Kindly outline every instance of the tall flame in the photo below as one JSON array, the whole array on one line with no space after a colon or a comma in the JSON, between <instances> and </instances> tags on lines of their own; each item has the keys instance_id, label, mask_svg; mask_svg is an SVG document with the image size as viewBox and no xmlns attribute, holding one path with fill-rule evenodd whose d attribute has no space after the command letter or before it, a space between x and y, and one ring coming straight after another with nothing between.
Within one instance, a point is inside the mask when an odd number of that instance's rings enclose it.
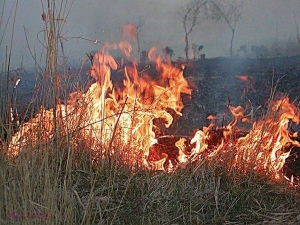
<instances>
[{"instance_id":1,"label":"tall flame","mask_svg":"<svg viewBox=\"0 0 300 225\"><path fill-rule=\"evenodd\" d=\"M191 91L186 80L183 76L183 70L172 65L170 61L166 62L157 56L155 66L158 74L153 78L144 72L139 74L136 62L132 62L125 66L123 84L119 87L114 87L111 78L111 69L115 70L119 67L114 59L110 54L109 49L119 48L129 59L132 48L128 42L122 41L117 45L107 45L100 51L95 54L91 71L91 76L97 81L90 86L86 93L82 97L82 101L79 109L71 105L63 105L57 106L56 118L59 118L64 127L68 127L68 130L63 131L65 135L78 129L83 139L92 151L104 154L114 154L117 150L130 163L144 165L148 167L153 167L147 160L149 153L149 149L156 141L156 135L154 131L154 123L155 119L159 119L164 122L164 127L168 127L173 123L172 111L180 116L183 107L181 94L191 95ZM24 146L30 144L34 146L40 141L45 142L50 140L53 136L54 129L53 122L54 114L53 110L45 110L20 128L19 132L14 135L10 144L10 155L14 156L18 154ZM42 139L35 137L33 143L28 142L29 138L34 133L38 132L34 124L45 121L41 116L45 114L45 120L52 126L41 125L49 135L44 135Z\"/></svg>"},{"instance_id":2,"label":"tall flame","mask_svg":"<svg viewBox=\"0 0 300 225\"><path fill-rule=\"evenodd\" d=\"M264 119L254 123L249 133L244 137L239 138L236 144L237 153L236 155L235 164L239 163L242 170L246 170L250 163L250 162L255 164L254 169L258 171L268 171L272 173L278 178L278 173L282 168L290 152L285 148L289 145L292 145L296 147L300 147L300 143L291 137L297 137L297 133L291 133L288 128L290 122L299 124L300 115L295 105L291 104L286 96L285 97L281 99L273 102L267 115ZM241 161L247 163L242 165Z\"/></svg>"},{"instance_id":3,"label":"tall flame","mask_svg":"<svg viewBox=\"0 0 300 225\"><path fill-rule=\"evenodd\" d=\"M71 138L71 144L76 145L78 138L93 152L94 160L100 160L110 155L117 154L130 165L140 165L156 170L174 171L178 166L182 166L200 159L218 159L221 152L230 152L234 155L233 160L228 161L229 168L237 170L242 173L251 170L271 174L277 179L286 159L290 154L288 146L300 147L300 143L296 139L298 133L292 133L289 129L289 123L300 124L300 113L287 97L274 101L269 107L265 117L254 122L250 130L245 133L238 129L241 124L251 122L244 114L244 109L240 106L235 107L227 105L233 117L232 121L224 127L218 128L214 123L215 116L208 116L212 121L211 125L194 132L193 136L162 136L161 123L167 128L171 125L175 114L181 116L181 110L183 109L182 94L191 95L191 89L183 74L183 69L174 66L169 59L165 59L159 56L155 47L150 49L148 56L155 66L156 74L149 75L145 71L139 72L137 63L131 58L132 48L128 41L123 40L118 44L106 45L94 55L91 71L91 76L96 80L88 89L86 93L72 93L70 97L76 96L77 101L70 100L66 105L59 105L52 109L47 110L42 108L36 116L21 126L18 132L13 136L9 146L8 156L17 156L26 146L37 147L53 139L55 133L59 132L60 136L67 136ZM120 50L130 62L122 68L110 54L110 50ZM116 85L111 81L111 70L123 71L123 83ZM124 26L128 30L123 32L123 37L130 37L135 40L136 30L131 26ZM248 81L246 76L239 76L241 80Z\"/></svg>"}]
</instances>

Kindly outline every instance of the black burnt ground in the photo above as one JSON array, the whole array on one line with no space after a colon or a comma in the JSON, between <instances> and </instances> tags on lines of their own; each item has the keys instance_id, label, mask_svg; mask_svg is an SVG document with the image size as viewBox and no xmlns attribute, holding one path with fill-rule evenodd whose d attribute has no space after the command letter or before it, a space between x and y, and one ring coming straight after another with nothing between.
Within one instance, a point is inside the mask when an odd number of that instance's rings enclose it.
<instances>
[{"instance_id":1,"label":"black burnt ground","mask_svg":"<svg viewBox=\"0 0 300 225\"><path fill-rule=\"evenodd\" d=\"M211 122L206 118L210 115L216 116L216 126L222 127L231 121L231 115L228 111L228 105L236 106L240 105L245 108L245 113L253 113L254 118L258 119L265 114L269 101L271 97L275 100L287 95L293 103L297 106L299 105L300 91L300 56L296 57L279 58L263 59L233 59L221 58L200 60L187 63L184 73L194 90L191 99L184 97L184 103L185 107L182 113L183 117L176 117L175 121L169 130L166 130L167 134L178 135L190 135L191 130L198 129L204 126L208 126ZM293 177L295 181L300 179L300 151L299 147L289 145L285 147L284 151L291 151L290 155L287 159L283 171L286 177L290 178ZM211 130L211 138L208 144L212 149L214 144L214 139L220 140L222 134L221 129ZM300 131L300 126L295 124L290 124L291 132ZM238 132L237 136L244 136L245 132Z\"/></svg>"},{"instance_id":2,"label":"black burnt ground","mask_svg":"<svg viewBox=\"0 0 300 225\"><path fill-rule=\"evenodd\" d=\"M263 59L229 59L225 58L207 59L189 63L185 71L185 77L199 90L193 92L191 101L187 99L184 103L183 116L179 119L179 123L174 127L174 131L179 134L187 133L192 129L196 129L209 124L207 117L210 115L218 116L219 120L217 125L221 126L223 122L231 122L230 113L226 113L226 117L223 119L228 103L228 98L232 106L242 105L248 113L255 111L255 116L258 117L264 114L271 94L276 87L274 98L279 98L284 95L288 95L290 102L294 102L296 106L299 104L300 90L300 56L298 57ZM243 81L238 77L247 76L249 80Z\"/></svg>"}]
</instances>

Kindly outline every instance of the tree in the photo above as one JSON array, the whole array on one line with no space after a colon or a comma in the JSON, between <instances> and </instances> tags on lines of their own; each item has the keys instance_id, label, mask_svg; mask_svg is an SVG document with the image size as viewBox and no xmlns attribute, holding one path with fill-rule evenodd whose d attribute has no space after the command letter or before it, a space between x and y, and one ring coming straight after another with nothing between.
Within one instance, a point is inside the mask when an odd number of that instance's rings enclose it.
<instances>
[{"instance_id":1,"label":"tree","mask_svg":"<svg viewBox=\"0 0 300 225\"><path fill-rule=\"evenodd\" d=\"M238 54L243 57L246 56L247 52L248 54L248 49L246 45L247 44L244 44L240 46L239 49L237 49Z\"/></svg>"},{"instance_id":2,"label":"tree","mask_svg":"<svg viewBox=\"0 0 300 225\"><path fill-rule=\"evenodd\" d=\"M296 14L297 13L293 12L294 16L294 20L296 28L296 35L299 46L300 44L300 33L298 23L296 18Z\"/></svg>"},{"instance_id":3,"label":"tree","mask_svg":"<svg viewBox=\"0 0 300 225\"><path fill-rule=\"evenodd\" d=\"M193 60L197 59L196 58L196 57L198 46L197 44L193 43L192 46L192 50Z\"/></svg>"},{"instance_id":4,"label":"tree","mask_svg":"<svg viewBox=\"0 0 300 225\"><path fill-rule=\"evenodd\" d=\"M251 48L251 52L253 52L256 56L258 58L262 58L268 54L268 50L267 49L264 45L258 46L252 45Z\"/></svg>"},{"instance_id":5,"label":"tree","mask_svg":"<svg viewBox=\"0 0 300 225\"><path fill-rule=\"evenodd\" d=\"M135 26L137 30L136 38L137 40L137 48L139 59L141 59L142 54L141 56L140 40L140 34L141 30L145 23L145 18L144 18L140 16L139 15L138 20L135 24Z\"/></svg>"},{"instance_id":6,"label":"tree","mask_svg":"<svg viewBox=\"0 0 300 225\"><path fill-rule=\"evenodd\" d=\"M148 58L148 54L146 50L142 50L140 58L140 61L144 63L146 62Z\"/></svg>"},{"instance_id":7,"label":"tree","mask_svg":"<svg viewBox=\"0 0 300 225\"><path fill-rule=\"evenodd\" d=\"M199 54L201 59L203 59L204 56L205 58L205 54L200 54L200 51L205 47L202 45L201 44L198 48L198 54ZM198 57L199 57L199 56L198 55Z\"/></svg>"},{"instance_id":8,"label":"tree","mask_svg":"<svg viewBox=\"0 0 300 225\"><path fill-rule=\"evenodd\" d=\"M171 60L173 55L174 55L173 51L174 50L169 47L167 45L162 51L165 59L168 60L168 59Z\"/></svg>"},{"instance_id":9,"label":"tree","mask_svg":"<svg viewBox=\"0 0 300 225\"><path fill-rule=\"evenodd\" d=\"M138 57L140 59L142 58L140 34L143 27L145 23L145 18L140 16L139 16L136 21L131 23L132 22L127 21L127 25L123 25L123 39L125 35L126 36L129 36L131 39L132 40L136 41ZM125 34L124 32L125 30Z\"/></svg>"},{"instance_id":10,"label":"tree","mask_svg":"<svg viewBox=\"0 0 300 225\"><path fill-rule=\"evenodd\" d=\"M230 56L232 59L233 55L233 43L235 35L237 23L242 19L242 16L243 2L239 3L238 4L236 0L223 1L225 0L220 1L216 0L212 0L211 10L212 9L211 15L213 20L217 21L224 20L230 29L231 30L230 51Z\"/></svg>"},{"instance_id":11,"label":"tree","mask_svg":"<svg viewBox=\"0 0 300 225\"><path fill-rule=\"evenodd\" d=\"M185 52L186 60L190 59L189 58L189 36L192 32L195 26L200 24L202 22L207 19L207 10L206 6L207 2L206 0L192 0L191 2L184 6L184 12L180 14L182 14L182 18L183 26L185 33L185 38L184 36L185 42Z\"/></svg>"},{"instance_id":12,"label":"tree","mask_svg":"<svg viewBox=\"0 0 300 225\"><path fill-rule=\"evenodd\" d=\"M193 60L195 60L197 55L197 53L200 54L200 52L204 47L205 46L201 45L200 46L194 43L192 45L192 54ZM199 55L198 56L199 59Z\"/></svg>"}]
</instances>

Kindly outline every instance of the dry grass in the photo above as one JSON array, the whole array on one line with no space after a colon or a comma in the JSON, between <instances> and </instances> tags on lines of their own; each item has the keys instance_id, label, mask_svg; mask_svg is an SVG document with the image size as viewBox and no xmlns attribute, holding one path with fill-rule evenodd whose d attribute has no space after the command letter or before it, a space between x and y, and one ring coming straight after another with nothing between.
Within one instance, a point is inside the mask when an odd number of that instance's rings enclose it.
<instances>
[{"instance_id":1,"label":"dry grass","mask_svg":"<svg viewBox=\"0 0 300 225\"><path fill-rule=\"evenodd\" d=\"M0 136L3 140L0 145L0 224L133 224L296 224L300 223L300 200L297 187L291 187L286 181L274 182L267 177L258 176L250 172L242 175L234 172L227 172L226 163L222 164L211 162L200 161L172 174L138 169L133 172L131 166L126 164L116 156L100 160L96 166L91 163L91 151L87 146L81 145L71 146L68 135L59 137L59 126L54 117L55 129L54 138L42 144L38 142L34 148L23 149L22 153L14 159L6 157L8 140L3 139L13 134L11 120L0 121ZM41 88L40 92L46 94L37 97L41 103L47 103L55 106L61 93L58 78L58 50L61 43L59 38L64 22L56 19L63 19L64 15L59 14L55 17L53 12L49 13L45 4L45 11L48 16L49 23L45 21L46 68L40 79ZM7 90L1 88L0 95L2 103L0 109L1 115L8 116L9 108L5 103L9 102ZM9 61L4 67L4 78L1 82L1 87L8 87ZM55 9L54 1L46 1L52 4L50 8ZM68 1L61 1L68 5ZM50 85L46 85L50 79Z\"/></svg>"},{"instance_id":2,"label":"dry grass","mask_svg":"<svg viewBox=\"0 0 300 225\"><path fill-rule=\"evenodd\" d=\"M201 162L171 174L142 170L132 172L130 166L124 164L116 158L105 160L95 167L89 162L89 154L75 155L73 149L61 147L55 150L56 144L49 143L48 147L38 152L30 151L23 153L15 159L7 159L2 155L0 163L0 178L1 190L0 194L1 224L39 224L43 223L52 224L266 224L296 224L300 222L300 205L298 188L289 186L287 182L273 182L266 177L259 177L254 174L247 174L241 175L223 172L224 168L205 162ZM43 215L43 218L29 218L31 215ZM14 212L20 215L14 218Z\"/></svg>"}]
</instances>

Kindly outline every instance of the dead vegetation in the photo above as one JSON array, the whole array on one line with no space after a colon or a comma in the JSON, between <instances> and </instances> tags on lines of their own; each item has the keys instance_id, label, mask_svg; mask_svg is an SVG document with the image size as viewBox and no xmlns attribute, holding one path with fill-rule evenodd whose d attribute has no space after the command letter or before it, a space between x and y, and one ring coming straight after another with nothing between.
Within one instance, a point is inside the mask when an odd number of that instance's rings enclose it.
<instances>
[{"instance_id":1,"label":"dead vegetation","mask_svg":"<svg viewBox=\"0 0 300 225\"><path fill-rule=\"evenodd\" d=\"M9 116L10 104L1 107L1 113L5 114L6 120L1 122L0 163L0 224L39 224L43 223L52 224L295 224L300 223L300 212L299 190L296 185L292 185L286 180L273 181L267 174L260 175L250 170L240 174L237 170L228 168L228 162L233 160L234 155L225 153L211 160L199 160L180 168L170 175L160 171L150 171L139 165L128 164L121 153L129 150L120 148L114 155L99 151L97 156L99 160L95 161L95 149L91 149L88 142L83 141L83 137L76 127L77 120L73 120L74 129L66 126L53 111L50 123L45 125L43 120L36 120L36 132L27 132L28 138L33 138L36 133L38 137L33 145L24 146L19 154L9 158L7 154L10 140L15 131L13 122ZM46 41L49 45L47 59L48 66L41 77L41 84L51 82L41 90L45 95L35 95L42 103L54 105L54 110L59 110L57 105L61 89L58 77L57 64L58 38L63 16L55 17L53 12L49 11L42 15L45 25ZM45 126L53 135L44 139ZM120 137L114 133L112 141L118 142ZM73 108L80 102L69 99ZM7 78L0 84L8 87ZM10 96L1 89L1 96ZM56 1L48 1L48 5L52 4ZM12 99L8 98L4 99L9 103ZM40 112L49 112L42 108ZM10 74L5 73L5 79Z\"/></svg>"}]
</instances>

